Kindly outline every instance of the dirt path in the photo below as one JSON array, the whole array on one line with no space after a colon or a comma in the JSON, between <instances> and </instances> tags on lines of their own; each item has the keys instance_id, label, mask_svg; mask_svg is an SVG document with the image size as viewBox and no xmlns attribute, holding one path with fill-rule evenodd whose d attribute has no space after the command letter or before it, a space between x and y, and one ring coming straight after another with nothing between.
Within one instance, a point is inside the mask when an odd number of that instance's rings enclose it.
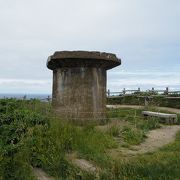
<instances>
[{"instance_id":1,"label":"dirt path","mask_svg":"<svg viewBox=\"0 0 180 180\"><path fill-rule=\"evenodd\" d=\"M107 108L111 108L115 109L122 108L128 108L139 109L144 108L144 106L132 105L106 105Z\"/></svg>"},{"instance_id":2,"label":"dirt path","mask_svg":"<svg viewBox=\"0 0 180 180\"><path fill-rule=\"evenodd\" d=\"M148 135L147 133L147 138L144 142L137 146L132 146L131 149L124 148L120 147L116 149L111 149L110 153L114 158L118 157L119 154L130 155L134 155L141 154L154 151L165 145L169 144L175 140L175 136L178 131L180 131L180 125L176 125L172 126L163 126L162 128L150 131ZM74 159L73 163L78 167L83 170L92 173L97 173L97 167L96 167L88 161L84 159ZM54 178L48 176L45 172L38 168L34 168L33 171L38 180L54 180ZM107 105L108 108L130 108L139 109L144 108L144 106L130 105ZM180 109L169 108L163 107L155 107L160 110L164 110L175 113L180 113Z\"/></svg>"},{"instance_id":3,"label":"dirt path","mask_svg":"<svg viewBox=\"0 0 180 180\"><path fill-rule=\"evenodd\" d=\"M93 163L85 159L79 158L78 157L76 152L73 153L69 154L66 155L67 160L70 162L72 162L72 164L84 171L89 172L87 173L95 174L97 173L99 168L96 166L94 165L96 164L91 164Z\"/></svg>"},{"instance_id":4,"label":"dirt path","mask_svg":"<svg viewBox=\"0 0 180 180\"><path fill-rule=\"evenodd\" d=\"M155 107L159 109L159 110L163 110L171 112L180 114L180 109L171 108L165 107Z\"/></svg>"},{"instance_id":5,"label":"dirt path","mask_svg":"<svg viewBox=\"0 0 180 180\"><path fill-rule=\"evenodd\" d=\"M134 155L143 153L152 152L163 146L172 142L175 140L175 136L178 131L180 131L180 125L176 125L172 126L163 126L162 128L153 130L148 133L150 134L147 134L147 138L144 142L137 146L133 146L132 145L131 150L129 150L125 148L120 147L120 148L116 150L115 149L110 153L115 155L119 153L128 154L130 154ZM127 108L140 109L144 108L144 106L132 105L107 105L108 108ZM180 113L180 109L171 108L165 107L154 107L157 108L159 110L163 110L168 111L174 113Z\"/></svg>"},{"instance_id":6,"label":"dirt path","mask_svg":"<svg viewBox=\"0 0 180 180\"><path fill-rule=\"evenodd\" d=\"M163 126L162 128L153 130L148 133L150 134L147 134L147 138L144 142L139 145L130 147L130 149L123 148L121 147L110 152L113 157L115 157L119 154L125 154L132 155L141 154L149 152L151 152L155 151L163 146L168 144L174 141L175 140L175 136L178 131L180 131L180 125L175 125L171 126Z\"/></svg>"},{"instance_id":7,"label":"dirt path","mask_svg":"<svg viewBox=\"0 0 180 180\"><path fill-rule=\"evenodd\" d=\"M37 180L54 180L54 178L48 176L45 172L38 168L34 168L33 170L35 177L36 175Z\"/></svg>"},{"instance_id":8,"label":"dirt path","mask_svg":"<svg viewBox=\"0 0 180 180\"><path fill-rule=\"evenodd\" d=\"M144 108L144 106L132 105L107 105L108 108L115 108L113 109L122 108L127 108L140 109ZM163 110L175 113L179 113L180 115L180 109L171 108L165 107L154 107L157 108L159 110Z\"/></svg>"},{"instance_id":9,"label":"dirt path","mask_svg":"<svg viewBox=\"0 0 180 180\"><path fill-rule=\"evenodd\" d=\"M147 138L144 142L137 146L133 146L132 148L136 150L135 151L129 150L129 152L127 153L133 154L137 154L141 153L152 152L163 146L168 144L174 141L175 140L175 136L178 131L180 131L180 126L178 125L174 125L176 126L165 126L159 129L153 130L148 134L147 133Z\"/></svg>"},{"instance_id":10,"label":"dirt path","mask_svg":"<svg viewBox=\"0 0 180 180\"><path fill-rule=\"evenodd\" d=\"M97 172L97 168L91 163L88 161L84 159L75 159L73 162L73 164L80 168L81 169L87 172L94 174Z\"/></svg>"}]
</instances>

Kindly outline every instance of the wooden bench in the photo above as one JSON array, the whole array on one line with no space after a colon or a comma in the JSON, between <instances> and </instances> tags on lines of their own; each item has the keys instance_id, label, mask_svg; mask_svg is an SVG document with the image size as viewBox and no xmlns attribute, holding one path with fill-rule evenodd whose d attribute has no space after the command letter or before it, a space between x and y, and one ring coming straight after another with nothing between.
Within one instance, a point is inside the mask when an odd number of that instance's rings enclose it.
<instances>
[{"instance_id":1,"label":"wooden bench","mask_svg":"<svg viewBox=\"0 0 180 180\"><path fill-rule=\"evenodd\" d=\"M157 117L161 120L159 121L165 123L169 124L173 124L177 123L177 115L175 114L171 114L163 113L148 111L142 111L142 113L144 116L145 117L149 117L147 116L152 117Z\"/></svg>"}]
</instances>

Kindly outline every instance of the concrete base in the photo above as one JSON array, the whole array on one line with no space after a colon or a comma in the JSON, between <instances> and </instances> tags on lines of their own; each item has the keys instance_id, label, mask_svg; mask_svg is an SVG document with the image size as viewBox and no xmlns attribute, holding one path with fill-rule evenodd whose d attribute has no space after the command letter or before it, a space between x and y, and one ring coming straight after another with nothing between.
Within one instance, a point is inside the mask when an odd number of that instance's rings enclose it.
<instances>
[{"instance_id":1,"label":"concrete base","mask_svg":"<svg viewBox=\"0 0 180 180\"><path fill-rule=\"evenodd\" d=\"M106 106L106 70L102 68L96 67L73 67L67 68L63 67L65 68L60 68L53 70L53 93L52 102L55 109L58 113L67 118L83 119L87 118L89 119L93 118L98 119L98 118L102 119L105 118Z\"/></svg>"}]
</instances>

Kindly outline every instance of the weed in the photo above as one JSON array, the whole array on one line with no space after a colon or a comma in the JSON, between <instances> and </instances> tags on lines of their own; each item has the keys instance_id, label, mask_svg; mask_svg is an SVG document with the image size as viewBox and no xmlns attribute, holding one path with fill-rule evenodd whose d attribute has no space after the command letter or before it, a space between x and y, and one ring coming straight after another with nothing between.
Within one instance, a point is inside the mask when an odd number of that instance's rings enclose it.
<instances>
[{"instance_id":1,"label":"weed","mask_svg":"<svg viewBox=\"0 0 180 180\"><path fill-rule=\"evenodd\" d=\"M177 135L176 142L169 145L154 154L147 154L135 157L123 158L120 160L112 160L110 156L108 156L107 151L109 149L116 148L118 145L114 138L114 137L118 137L122 142L121 146L126 147L132 145L141 143L145 137L145 133L150 130L159 127L158 119L148 120L144 120L141 114L141 110L126 109L118 110L110 110L108 113L109 121L112 117L121 122L109 127L106 131L101 131L94 127L97 125L94 123L89 123L79 126L54 116L53 112L51 112L51 105L47 103L43 103L37 100L31 100L23 101L12 99L7 100L0 100L0 179L34 179L32 171L32 167L37 167L41 168L49 174L57 178L66 179L76 179L80 178L89 179L93 179L96 177L87 173L86 173L75 167L66 158L66 154L77 152L77 156L92 161L98 165L102 170L100 174L101 179L166 179L177 179L179 176L180 156L179 152L180 152L179 140L180 134Z\"/></svg>"},{"instance_id":2,"label":"weed","mask_svg":"<svg viewBox=\"0 0 180 180\"><path fill-rule=\"evenodd\" d=\"M138 130L137 128L134 128L126 126L122 129L121 133L124 140L126 142L129 144L133 145L141 143L144 137L144 134L142 130Z\"/></svg>"},{"instance_id":3,"label":"weed","mask_svg":"<svg viewBox=\"0 0 180 180\"><path fill-rule=\"evenodd\" d=\"M111 165L102 171L100 175L101 179L110 179L108 178L115 180L120 179L118 180L125 179L129 180L134 179L134 180L145 179L153 179L162 180L166 179L170 180L179 179L180 175L179 168L180 170L180 132L179 132L176 137L176 141L162 148L161 149L161 150L154 153L145 154L143 155L139 155L135 157L123 158L115 160Z\"/></svg>"}]
</instances>

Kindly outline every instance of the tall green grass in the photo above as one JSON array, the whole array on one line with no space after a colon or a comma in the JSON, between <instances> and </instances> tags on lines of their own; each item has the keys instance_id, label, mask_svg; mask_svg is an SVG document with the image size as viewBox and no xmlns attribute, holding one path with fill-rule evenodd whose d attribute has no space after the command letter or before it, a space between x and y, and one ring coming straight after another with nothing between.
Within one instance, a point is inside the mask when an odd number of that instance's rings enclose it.
<instances>
[{"instance_id":1,"label":"tall green grass","mask_svg":"<svg viewBox=\"0 0 180 180\"><path fill-rule=\"evenodd\" d=\"M77 126L71 123L58 118L54 117L50 107L46 104L44 104L38 101L20 101L12 99L10 100L2 100L0 103L0 110L1 114L0 119L0 167L1 167L0 176L6 179L13 177L15 178L19 176L24 178L27 171L31 171L31 167L39 167L43 169L51 175L64 178L71 177L76 177L77 171L78 171L66 158L66 154L76 152L78 156L91 160L103 166L106 166L110 160L106 153L106 149L115 147L117 146L115 141L111 136L106 133L101 132L95 129L93 125L81 126ZM22 175L18 174L17 163ZM9 169L14 169L14 172L13 172Z\"/></svg>"},{"instance_id":2,"label":"tall green grass","mask_svg":"<svg viewBox=\"0 0 180 180\"><path fill-rule=\"evenodd\" d=\"M109 134L111 134L113 136L117 136L121 137L124 141L131 145L138 144L142 142L146 136L146 133L150 130L158 128L160 128L160 126L159 119L157 118L144 119L144 118L142 115L142 109L136 109L123 108L119 109L112 109L108 110L108 114L107 112L109 118L114 118L120 122L122 122L124 121L129 123L126 125L121 125L121 123L118 127L116 124L109 129Z\"/></svg>"},{"instance_id":3,"label":"tall green grass","mask_svg":"<svg viewBox=\"0 0 180 180\"><path fill-rule=\"evenodd\" d=\"M51 108L50 104L41 102L37 100L30 100L24 101L12 99L0 100L0 179L6 180L17 179L35 179L32 168L37 167L41 168L50 175L54 176L58 179L95 179L95 176L91 175L87 172L86 173L74 166L72 162L66 156L75 153L77 158L83 158L88 160L97 165L101 170L99 179L150 179L167 178L172 179L178 177L179 159L180 145L179 141L180 135L177 136L176 142L168 146L153 154L142 155L135 157L126 157L115 160L114 161L108 153L108 149L117 148L118 144L114 138L117 137L128 145L140 144L144 139L147 132L152 129L160 127L156 119L150 121L144 120L141 114L141 110L123 109L114 111L114 110L108 111L108 119L115 118L118 123L112 126L104 125L108 128L104 131L99 130L94 124L87 123L87 125L79 126L55 116ZM114 120L112 119L107 123L111 124Z\"/></svg>"}]
</instances>

